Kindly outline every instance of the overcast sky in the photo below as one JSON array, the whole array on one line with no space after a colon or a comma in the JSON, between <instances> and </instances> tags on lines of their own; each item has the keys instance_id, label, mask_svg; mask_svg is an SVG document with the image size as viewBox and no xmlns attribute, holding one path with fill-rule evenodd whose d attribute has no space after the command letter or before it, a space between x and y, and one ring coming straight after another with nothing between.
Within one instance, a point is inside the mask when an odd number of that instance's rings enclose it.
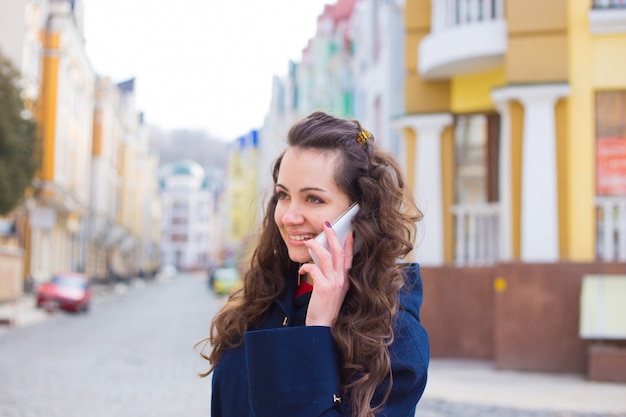
<instances>
[{"instance_id":1,"label":"overcast sky","mask_svg":"<svg viewBox=\"0 0 626 417\"><path fill-rule=\"evenodd\" d=\"M261 127L270 104L272 76L286 74L289 60L300 60L302 50L315 33L317 20L325 4L334 4L336 0L180 0L84 0L86 49L94 69L99 74L120 82L134 76L139 109L144 112L146 122L166 129L180 128L205 130L214 136L226 140L232 140L252 129Z\"/></svg>"}]
</instances>

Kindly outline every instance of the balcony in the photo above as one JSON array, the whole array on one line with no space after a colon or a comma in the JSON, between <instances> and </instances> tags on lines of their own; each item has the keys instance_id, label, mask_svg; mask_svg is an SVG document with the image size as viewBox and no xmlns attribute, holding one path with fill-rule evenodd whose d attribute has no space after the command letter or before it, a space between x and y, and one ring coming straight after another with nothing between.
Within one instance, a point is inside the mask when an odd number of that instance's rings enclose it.
<instances>
[{"instance_id":1,"label":"balcony","mask_svg":"<svg viewBox=\"0 0 626 417\"><path fill-rule=\"evenodd\" d=\"M432 0L431 33L420 43L418 53L418 66L421 76L427 79L442 79L483 70L499 65L503 60L507 47L508 40L506 22L504 15L504 0Z\"/></svg>"},{"instance_id":2,"label":"balcony","mask_svg":"<svg viewBox=\"0 0 626 417\"><path fill-rule=\"evenodd\" d=\"M593 0L593 6L589 13L589 18L590 32L593 34L626 33L626 0Z\"/></svg>"},{"instance_id":3,"label":"balcony","mask_svg":"<svg viewBox=\"0 0 626 417\"><path fill-rule=\"evenodd\" d=\"M499 247L500 243L500 209L498 203L487 203L485 204L459 205L452 206L452 212L455 219L456 234L455 265L460 266L480 266L493 264L500 259Z\"/></svg>"},{"instance_id":4,"label":"balcony","mask_svg":"<svg viewBox=\"0 0 626 417\"><path fill-rule=\"evenodd\" d=\"M598 260L610 262L622 262L626 261L626 197L597 196L596 201L597 225L596 233L597 255Z\"/></svg>"}]
</instances>

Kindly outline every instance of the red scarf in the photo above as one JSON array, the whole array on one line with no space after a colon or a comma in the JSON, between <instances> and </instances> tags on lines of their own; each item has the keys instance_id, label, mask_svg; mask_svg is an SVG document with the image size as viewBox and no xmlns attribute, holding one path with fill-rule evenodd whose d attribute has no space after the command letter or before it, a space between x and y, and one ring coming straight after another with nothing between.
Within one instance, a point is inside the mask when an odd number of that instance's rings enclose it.
<instances>
[{"instance_id":1,"label":"red scarf","mask_svg":"<svg viewBox=\"0 0 626 417\"><path fill-rule=\"evenodd\" d=\"M305 281L303 279L295 292L294 297L295 298L307 293L313 290L313 286Z\"/></svg>"}]
</instances>

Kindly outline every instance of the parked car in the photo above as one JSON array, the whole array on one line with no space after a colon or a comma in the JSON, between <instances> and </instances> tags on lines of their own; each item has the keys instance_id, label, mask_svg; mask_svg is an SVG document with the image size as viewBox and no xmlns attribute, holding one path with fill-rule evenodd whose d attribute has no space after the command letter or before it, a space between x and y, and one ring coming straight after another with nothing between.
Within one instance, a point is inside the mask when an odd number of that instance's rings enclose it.
<instances>
[{"instance_id":1,"label":"parked car","mask_svg":"<svg viewBox=\"0 0 626 417\"><path fill-rule=\"evenodd\" d=\"M55 274L50 281L39 286L36 293L36 304L37 308L55 309L58 308L65 311L84 312L88 311L90 307L92 296L92 291L87 276L79 273L70 272Z\"/></svg>"},{"instance_id":2,"label":"parked car","mask_svg":"<svg viewBox=\"0 0 626 417\"><path fill-rule=\"evenodd\" d=\"M217 268L211 271L209 278L209 285L216 295L225 295L242 285L241 276L237 268L233 267L223 267L221 268Z\"/></svg>"}]
</instances>

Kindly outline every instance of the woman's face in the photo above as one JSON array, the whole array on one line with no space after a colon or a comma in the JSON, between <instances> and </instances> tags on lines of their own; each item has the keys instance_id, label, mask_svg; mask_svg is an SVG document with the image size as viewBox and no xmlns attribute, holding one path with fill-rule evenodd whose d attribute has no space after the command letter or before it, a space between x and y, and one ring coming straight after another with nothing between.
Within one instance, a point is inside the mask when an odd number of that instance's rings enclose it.
<instances>
[{"instance_id":1,"label":"woman's face","mask_svg":"<svg viewBox=\"0 0 626 417\"><path fill-rule=\"evenodd\" d=\"M294 262L305 263L312 260L303 242L305 238L313 238L321 232L326 221L331 223L350 206L350 201L347 195L339 189L334 180L334 175L339 154L335 152L323 152L312 149L302 149L291 147L284 154L279 170L275 192L278 198L274 219L286 244L290 258Z\"/></svg>"}]
</instances>

